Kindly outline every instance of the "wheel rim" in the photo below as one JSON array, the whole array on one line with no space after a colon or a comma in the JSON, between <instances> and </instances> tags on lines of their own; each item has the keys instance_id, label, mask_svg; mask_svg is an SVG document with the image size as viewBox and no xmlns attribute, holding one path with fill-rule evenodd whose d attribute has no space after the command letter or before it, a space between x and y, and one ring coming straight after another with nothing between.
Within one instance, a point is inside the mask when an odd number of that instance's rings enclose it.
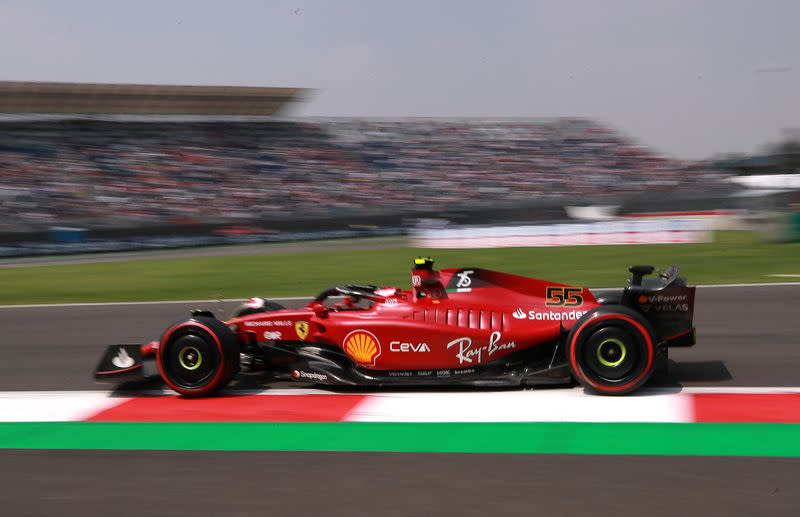
<instances>
[{"instance_id":1,"label":"wheel rim","mask_svg":"<svg viewBox=\"0 0 800 517\"><path fill-rule=\"evenodd\" d=\"M588 336L582 344L582 354L585 373L597 382L608 384L617 384L626 382L636 371L641 364L641 348L635 338L624 327L610 326L599 329Z\"/></svg>"},{"instance_id":2,"label":"wheel rim","mask_svg":"<svg viewBox=\"0 0 800 517\"><path fill-rule=\"evenodd\" d=\"M178 359L180 366L187 370L192 371L198 369L202 364L202 355L198 349L192 346L185 346L178 352Z\"/></svg>"},{"instance_id":3,"label":"wheel rim","mask_svg":"<svg viewBox=\"0 0 800 517\"><path fill-rule=\"evenodd\" d=\"M201 389L210 382L221 366L221 358L217 349L204 332L192 328L191 331L172 337L162 352L164 373L174 385L187 390Z\"/></svg>"},{"instance_id":4,"label":"wheel rim","mask_svg":"<svg viewBox=\"0 0 800 517\"><path fill-rule=\"evenodd\" d=\"M597 348L597 359L603 366L611 368L617 367L623 363L627 355L627 349L624 343L618 339L614 338L609 338L602 341Z\"/></svg>"}]
</instances>

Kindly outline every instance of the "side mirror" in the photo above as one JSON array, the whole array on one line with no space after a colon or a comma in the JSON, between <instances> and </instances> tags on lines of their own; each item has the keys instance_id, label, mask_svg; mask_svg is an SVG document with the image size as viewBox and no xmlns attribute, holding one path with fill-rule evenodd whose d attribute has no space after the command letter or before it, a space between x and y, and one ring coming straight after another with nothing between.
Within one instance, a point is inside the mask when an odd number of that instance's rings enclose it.
<instances>
[{"instance_id":1,"label":"side mirror","mask_svg":"<svg viewBox=\"0 0 800 517\"><path fill-rule=\"evenodd\" d=\"M190 315L192 318L203 317L215 318L215 315L210 311L202 309L193 309L190 311Z\"/></svg>"},{"instance_id":2,"label":"side mirror","mask_svg":"<svg viewBox=\"0 0 800 517\"><path fill-rule=\"evenodd\" d=\"M314 313L316 317L321 318L326 318L328 313L328 309L321 303L317 302L312 305L311 309Z\"/></svg>"}]
</instances>

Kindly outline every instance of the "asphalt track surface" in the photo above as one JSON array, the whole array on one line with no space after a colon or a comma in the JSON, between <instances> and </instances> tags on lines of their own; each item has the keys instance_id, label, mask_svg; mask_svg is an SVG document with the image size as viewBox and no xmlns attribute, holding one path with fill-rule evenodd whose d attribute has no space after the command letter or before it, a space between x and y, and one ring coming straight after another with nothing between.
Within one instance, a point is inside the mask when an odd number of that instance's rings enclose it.
<instances>
[{"instance_id":1,"label":"asphalt track surface","mask_svg":"<svg viewBox=\"0 0 800 517\"><path fill-rule=\"evenodd\" d=\"M315 452L210 452L30 451L0 450L0 513L11 515L75 515L98 514L131 515L384 515L653 515L796 515L800 502L800 459L696 457L347 453ZM693 348L672 350L669 375L657 381L663 386L800 386L800 286L699 288L695 316L699 343ZM170 323L185 316L190 304L158 304L0 309L0 390L67 390L98 389L91 379L92 370L106 344L143 342L156 337ZM207 307L225 316L234 303Z\"/></svg>"},{"instance_id":2,"label":"asphalt track surface","mask_svg":"<svg viewBox=\"0 0 800 517\"><path fill-rule=\"evenodd\" d=\"M797 485L800 460L776 458L766 459L739 458L528 455L414 454L275 452L256 453L226 452L0 451L0 482L3 515L92 515L137 516L148 515L369 516L384 517L407 516L604 516L671 517L691 515L716 516L756 516L797 515L800 496Z\"/></svg>"},{"instance_id":3,"label":"asphalt track surface","mask_svg":"<svg viewBox=\"0 0 800 517\"><path fill-rule=\"evenodd\" d=\"M698 330L698 343L695 347L670 350L670 374L657 380L658 384L671 386L750 387L800 386L800 285L698 288L694 323ZM187 303L6 308L0 309L0 391L25 390L98 390L91 374L107 344L143 343L157 338L172 323L186 316L195 305ZM237 304L233 302L202 304L224 320ZM302 306L304 302L299 300L285 300L286 306Z\"/></svg>"}]
</instances>

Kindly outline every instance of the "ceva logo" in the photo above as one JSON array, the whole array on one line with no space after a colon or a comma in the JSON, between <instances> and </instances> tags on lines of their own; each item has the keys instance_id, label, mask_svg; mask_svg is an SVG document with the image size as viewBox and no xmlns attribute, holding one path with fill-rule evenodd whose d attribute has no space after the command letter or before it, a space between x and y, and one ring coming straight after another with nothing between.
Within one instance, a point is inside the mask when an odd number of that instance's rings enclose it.
<instances>
[{"instance_id":1,"label":"ceva logo","mask_svg":"<svg viewBox=\"0 0 800 517\"><path fill-rule=\"evenodd\" d=\"M515 312L512 313L512 316L516 319L527 319L527 314L522 308L518 308Z\"/></svg>"}]
</instances>

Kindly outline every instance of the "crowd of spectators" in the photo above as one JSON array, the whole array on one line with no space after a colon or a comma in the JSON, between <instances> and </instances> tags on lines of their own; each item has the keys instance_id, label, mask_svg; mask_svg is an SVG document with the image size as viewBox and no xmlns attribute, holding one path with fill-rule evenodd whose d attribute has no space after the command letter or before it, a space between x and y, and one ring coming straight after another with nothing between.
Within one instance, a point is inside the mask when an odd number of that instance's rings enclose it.
<instances>
[{"instance_id":1,"label":"crowd of spectators","mask_svg":"<svg viewBox=\"0 0 800 517\"><path fill-rule=\"evenodd\" d=\"M119 226L316 216L357 211L408 213L440 207L468 208L478 203L526 201L566 198L576 201L603 200L645 192L705 191L721 184L721 175L692 163L667 158L587 119L493 121L428 119L394 120L349 119L290 121L136 121L82 120L0 121L0 231L41 228L57 225Z\"/></svg>"}]
</instances>

